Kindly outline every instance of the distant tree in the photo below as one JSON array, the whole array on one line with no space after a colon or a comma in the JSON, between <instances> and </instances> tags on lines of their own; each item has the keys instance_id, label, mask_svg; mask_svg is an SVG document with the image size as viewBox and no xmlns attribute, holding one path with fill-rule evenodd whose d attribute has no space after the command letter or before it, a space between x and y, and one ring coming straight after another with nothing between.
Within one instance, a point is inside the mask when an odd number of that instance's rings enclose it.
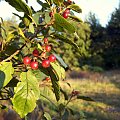
<instances>
[{"instance_id":1,"label":"distant tree","mask_svg":"<svg viewBox=\"0 0 120 120\"><path fill-rule=\"evenodd\" d=\"M90 48L91 50L91 56L88 60L88 62L90 65L97 66L103 66L103 60L102 55L104 48L104 37L106 33L104 26L103 28L102 26L99 21L99 20L94 13L90 12L89 11L88 17L87 15L86 22L90 25L91 31L91 36L90 34L91 44Z\"/></svg>"},{"instance_id":2,"label":"distant tree","mask_svg":"<svg viewBox=\"0 0 120 120\"><path fill-rule=\"evenodd\" d=\"M107 34L107 38L105 42L106 43L106 47L104 55L104 57L106 60L107 66L108 64L112 66L110 67L120 67L120 7L118 8L116 8L114 12L113 12L106 28ZM110 59L107 59L108 58Z\"/></svg>"},{"instance_id":3,"label":"distant tree","mask_svg":"<svg viewBox=\"0 0 120 120\"><path fill-rule=\"evenodd\" d=\"M94 13L90 12L88 15L88 18L87 16L86 23L87 21L90 25L91 30L91 34L90 38L92 39L92 45L95 46L96 44L97 48L97 52L99 47L98 44L100 44L103 39L104 34L106 34L104 26L103 28L102 26L99 21L99 20Z\"/></svg>"}]
</instances>

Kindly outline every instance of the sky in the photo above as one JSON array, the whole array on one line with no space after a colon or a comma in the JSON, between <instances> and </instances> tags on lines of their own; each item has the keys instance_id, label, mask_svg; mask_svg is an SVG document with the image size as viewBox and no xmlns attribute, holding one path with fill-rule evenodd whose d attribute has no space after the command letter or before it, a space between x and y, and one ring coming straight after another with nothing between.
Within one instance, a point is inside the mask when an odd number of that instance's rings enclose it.
<instances>
[{"instance_id":1,"label":"sky","mask_svg":"<svg viewBox=\"0 0 120 120\"><path fill-rule=\"evenodd\" d=\"M114 8L118 8L119 4L119 2L120 0L74 0L75 3L79 5L82 9L82 13L80 14L75 14L84 20L89 12L92 11L90 12L95 13L101 24L104 26L106 25L110 18L111 13L116 9ZM0 17L4 18L2 19L7 19L12 17L14 15L11 13L19 13L7 3L3 1L1 2L0 3ZM39 6L40 7L35 1L37 0L27 0L29 1L29 5L34 6L32 7L36 10L39 10Z\"/></svg>"}]
</instances>

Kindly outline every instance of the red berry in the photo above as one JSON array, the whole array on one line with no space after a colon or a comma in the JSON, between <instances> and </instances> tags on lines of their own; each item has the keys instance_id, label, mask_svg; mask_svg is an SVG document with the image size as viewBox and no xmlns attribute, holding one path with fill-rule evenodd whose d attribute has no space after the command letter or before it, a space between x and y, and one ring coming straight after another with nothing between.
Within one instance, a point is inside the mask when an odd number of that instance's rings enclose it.
<instances>
[{"instance_id":1,"label":"red berry","mask_svg":"<svg viewBox=\"0 0 120 120\"><path fill-rule=\"evenodd\" d=\"M63 16L66 20L68 17L68 13L64 12L63 11Z\"/></svg>"},{"instance_id":2,"label":"red berry","mask_svg":"<svg viewBox=\"0 0 120 120\"><path fill-rule=\"evenodd\" d=\"M45 48L46 51L49 52L51 51L51 46L50 45L46 45Z\"/></svg>"},{"instance_id":3,"label":"red berry","mask_svg":"<svg viewBox=\"0 0 120 120\"><path fill-rule=\"evenodd\" d=\"M50 62L54 62L56 59L56 58L52 53L48 58Z\"/></svg>"},{"instance_id":4,"label":"red berry","mask_svg":"<svg viewBox=\"0 0 120 120\"><path fill-rule=\"evenodd\" d=\"M79 94L79 91L75 90L76 91L72 91L72 95L75 96Z\"/></svg>"},{"instance_id":5,"label":"red berry","mask_svg":"<svg viewBox=\"0 0 120 120\"><path fill-rule=\"evenodd\" d=\"M35 57L39 56L39 52L36 48L33 52L33 54Z\"/></svg>"},{"instance_id":6,"label":"red berry","mask_svg":"<svg viewBox=\"0 0 120 120\"><path fill-rule=\"evenodd\" d=\"M30 63L30 67L34 70L38 69L38 62L33 61Z\"/></svg>"},{"instance_id":7,"label":"red berry","mask_svg":"<svg viewBox=\"0 0 120 120\"><path fill-rule=\"evenodd\" d=\"M48 81L50 80L50 77L46 77L45 80Z\"/></svg>"},{"instance_id":8,"label":"red berry","mask_svg":"<svg viewBox=\"0 0 120 120\"><path fill-rule=\"evenodd\" d=\"M46 68L50 66L50 61L47 59L46 59L42 61L42 65L45 69Z\"/></svg>"},{"instance_id":9,"label":"red berry","mask_svg":"<svg viewBox=\"0 0 120 120\"><path fill-rule=\"evenodd\" d=\"M50 12L49 15L51 17L53 17L53 12Z\"/></svg>"},{"instance_id":10,"label":"red berry","mask_svg":"<svg viewBox=\"0 0 120 120\"><path fill-rule=\"evenodd\" d=\"M48 43L48 38L44 38L44 43Z\"/></svg>"},{"instance_id":11,"label":"red berry","mask_svg":"<svg viewBox=\"0 0 120 120\"><path fill-rule=\"evenodd\" d=\"M70 0L66 0L70 3L72 3L72 1Z\"/></svg>"},{"instance_id":12,"label":"red berry","mask_svg":"<svg viewBox=\"0 0 120 120\"><path fill-rule=\"evenodd\" d=\"M70 13L70 9L68 7L64 12L68 13L69 15Z\"/></svg>"},{"instance_id":13,"label":"red berry","mask_svg":"<svg viewBox=\"0 0 120 120\"><path fill-rule=\"evenodd\" d=\"M27 56L23 58L23 62L25 65L29 65L31 61L29 57Z\"/></svg>"}]
</instances>

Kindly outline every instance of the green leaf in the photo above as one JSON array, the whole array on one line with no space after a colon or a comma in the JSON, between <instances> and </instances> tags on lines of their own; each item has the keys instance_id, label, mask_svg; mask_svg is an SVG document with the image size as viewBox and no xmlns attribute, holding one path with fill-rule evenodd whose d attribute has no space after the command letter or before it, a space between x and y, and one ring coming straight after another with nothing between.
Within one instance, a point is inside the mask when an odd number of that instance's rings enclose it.
<instances>
[{"instance_id":1,"label":"green leaf","mask_svg":"<svg viewBox=\"0 0 120 120\"><path fill-rule=\"evenodd\" d=\"M30 41L30 40L26 38L21 28L18 28L18 32L21 37L28 42Z\"/></svg>"},{"instance_id":2,"label":"green leaf","mask_svg":"<svg viewBox=\"0 0 120 120\"><path fill-rule=\"evenodd\" d=\"M33 23L31 23L29 24L29 28L28 32L30 32L34 34L35 30L34 32L34 28Z\"/></svg>"},{"instance_id":3,"label":"green leaf","mask_svg":"<svg viewBox=\"0 0 120 120\"><path fill-rule=\"evenodd\" d=\"M57 76L59 80L61 79L65 79L65 72L64 68L59 65L60 64L56 62L52 63L53 62L50 63Z\"/></svg>"},{"instance_id":4,"label":"green leaf","mask_svg":"<svg viewBox=\"0 0 120 120\"><path fill-rule=\"evenodd\" d=\"M74 4L70 5L66 8L69 8L79 13L83 12L82 11L82 10L78 5Z\"/></svg>"},{"instance_id":5,"label":"green leaf","mask_svg":"<svg viewBox=\"0 0 120 120\"><path fill-rule=\"evenodd\" d=\"M37 44L38 49L42 51L43 50L41 45L39 44Z\"/></svg>"},{"instance_id":6,"label":"green leaf","mask_svg":"<svg viewBox=\"0 0 120 120\"><path fill-rule=\"evenodd\" d=\"M21 28L18 28L19 35L20 35L24 38L22 39L26 39L26 38Z\"/></svg>"},{"instance_id":7,"label":"green leaf","mask_svg":"<svg viewBox=\"0 0 120 120\"><path fill-rule=\"evenodd\" d=\"M48 12L45 12L45 21L46 23L50 22L51 18L52 17L50 17Z\"/></svg>"},{"instance_id":8,"label":"green leaf","mask_svg":"<svg viewBox=\"0 0 120 120\"><path fill-rule=\"evenodd\" d=\"M30 8L24 1L20 0L4 0L7 2L18 11L20 12L24 12L26 14L31 16L32 14L32 10Z\"/></svg>"},{"instance_id":9,"label":"green leaf","mask_svg":"<svg viewBox=\"0 0 120 120\"><path fill-rule=\"evenodd\" d=\"M12 78L8 84L7 83L6 87L16 87L18 82L19 82L19 80L15 78Z\"/></svg>"},{"instance_id":10,"label":"green leaf","mask_svg":"<svg viewBox=\"0 0 120 120\"><path fill-rule=\"evenodd\" d=\"M69 67L68 66L63 60L61 57L54 53L55 56L59 62L65 69Z\"/></svg>"},{"instance_id":11,"label":"green leaf","mask_svg":"<svg viewBox=\"0 0 120 120\"><path fill-rule=\"evenodd\" d=\"M21 82L18 83L16 88L15 89L14 93L15 92L13 99L12 98L13 107L18 114L19 114L21 118L25 117L28 113L33 111L36 106L36 100L38 100L40 93L39 88L39 84L36 78L32 73L33 72L30 71L26 72L22 72L20 76L20 78Z\"/></svg>"},{"instance_id":12,"label":"green leaf","mask_svg":"<svg viewBox=\"0 0 120 120\"><path fill-rule=\"evenodd\" d=\"M54 34L54 36L58 39L71 45L77 50L79 50L79 48L76 43L75 43L68 38L67 38L62 35L58 34Z\"/></svg>"},{"instance_id":13,"label":"green leaf","mask_svg":"<svg viewBox=\"0 0 120 120\"><path fill-rule=\"evenodd\" d=\"M54 24L52 25L54 29L60 32L63 32L64 30L64 28L57 24Z\"/></svg>"},{"instance_id":14,"label":"green leaf","mask_svg":"<svg viewBox=\"0 0 120 120\"><path fill-rule=\"evenodd\" d=\"M60 97L60 89L59 80L57 76L56 77L56 73L54 73L54 71L50 68L48 68L48 69L50 76L52 84L53 91L55 94L56 100L59 101Z\"/></svg>"},{"instance_id":15,"label":"green leaf","mask_svg":"<svg viewBox=\"0 0 120 120\"><path fill-rule=\"evenodd\" d=\"M70 19L71 17L72 19L77 21L78 22L83 22L81 19L73 15L69 15Z\"/></svg>"},{"instance_id":16,"label":"green leaf","mask_svg":"<svg viewBox=\"0 0 120 120\"><path fill-rule=\"evenodd\" d=\"M70 112L68 109L65 109L65 111L62 117L62 120L69 120Z\"/></svg>"},{"instance_id":17,"label":"green leaf","mask_svg":"<svg viewBox=\"0 0 120 120\"><path fill-rule=\"evenodd\" d=\"M64 110L66 106L62 103L61 102L58 106L60 112L64 111Z\"/></svg>"},{"instance_id":18,"label":"green leaf","mask_svg":"<svg viewBox=\"0 0 120 120\"><path fill-rule=\"evenodd\" d=\"M67 91L64 91L61 87L60 89L61 93L63 93L65 100L68 100L68 96L66 92Z\"/></svg>"},{"instance_id":19,"label":"green leaf","mask_svg":"<svg viewBox=\"0 0 120 120\"><path fill-rule=\"evenodd\" d=\"M3 62L1 63L0 64L0 89L8 84L12 78L12 74L14 73L14 68L12 67L12 63L10 62Z\"/></svg>"},{"instance_id":20,"label":"green leaf","mask_svg":"<svg viewBox=\"0 0 120 120\"><path fill-rule=\"evenodd\" d=\"M37 0L38 3L45 9L49 8L50 7L49 4L45 3L41 2L43 1Z\"/></svg>"},{"instance_id":21,"label":"green leaf","mask_svg":"<svg viewBox=\"0 0 120 120\"><path fill-rule=\"evenodd\" d=\"M75 31L75 27L71 24L59 14L58 13L54 14L56 27L57 25L67 30L69 31L67 32L74 33Z\"/></svg>"},{"instance_id":22,"label":"green leaf","mask_svg":"<svg viewBox=\"0 0 120 120\"><path fill-rule=\"evenodd\" d=\"M39 24L39 19L40 15L44 14L42 12L38 12L34 14L33 17L34 20L36 24Z\"/></svg>"},{"instance_id":23,"label":"green leaf","mask_svg":"<svg viewBox=\"0 0 120 120\"><path fill-rule=\"evenodd\" d=\"M33 75L34 74L38 81L42 81L43 80L47 77L49 76L49 75L48 71L44 68L43 67L39 67L39 69L37 70L32 70Z\"/></svg>"},{"instance_id":24,"label":"green leaf","mask_svg":"<svg viewBox=\"0 0 120 120\"><path fill-rule=\"evenodd\" d=\"M62 4L64 0L53 0L54 3L58 5Z\"/></svg>"},{"instance_id":25,"label":"green leaf","mask_svg":"<svg viewBox=\"0 0 120 120\"><path fill-rule=\"evenodd\" d=\"M49 113L45 112L44 115L44 116L46 119L47 120L52 120L52 119Z\"/></svg>"},{"instance_id":26,"label":"green leaf","mask_svg":"<svg viewBox=\"0 0 120 120\"><path fill-rule=\"evenodd\" d=\"M25 14L23 18L23 23L28 27L30 25L31 19L30 17Z\"/></svg>"},{"instance_id":27,"label":"green leaf","mask_svg":"<svg viewBox=\"0 0 120 120\"><path fill-rule=\"evenodd\" d=\"M88 101L95 101L91 98L86 96L77 96L77 99L80 99Z\"/></svg>"}]
</instances>

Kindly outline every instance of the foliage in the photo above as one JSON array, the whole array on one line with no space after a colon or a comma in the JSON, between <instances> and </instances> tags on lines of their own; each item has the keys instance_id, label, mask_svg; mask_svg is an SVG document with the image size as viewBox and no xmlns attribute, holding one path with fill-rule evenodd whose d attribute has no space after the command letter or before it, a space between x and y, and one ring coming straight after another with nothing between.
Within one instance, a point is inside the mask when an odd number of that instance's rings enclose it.
<instances>
[{"instance_id":1,"label":"foliage","mask_svg":"<svg viewBox=\"0 0 120 120\"><path fill-rule=\"evenodd\" d=\"M95 15L96 14L90 13L89 14L87 21L90 25L92 31L91 33L91 37L90 37L92 41L91 44L91 57L89 57L87 58L90 63L89 65L98 66L102 67L106 69L118 68L120 67L119 60L120 62L119 51L119 47L120 33L119 35L120 27L119 25L120 21L119 17L120 15L120 8L117 8L112 14L107 26L105 28L100 25L99 21ZM98 59L93 59L95 58L100 58ZM90 62L91 61L93 62Z\"/></svg>"},{"instance_id":2,"label":"foliage","mask_svg":"<svg viewBox=\"0 0 120 120\"><path fill-rule=\"evenodd\" d=\"M41 96L48 97L43 95L42 96L40 89L41 85L46 86L45 81L51 81L49 87L55 95L56 101L59 101L61 93L63 93L67 101L65 105L62 105L62 112L58 109L59 117L60 119L68 117L68 110L67 105L75 95L76 96L80 93L75 91L68 97L67 94L60 86L59 81L65 79L65 72L64 68L67 68L67 66L60 56L56 54L57 52L55 48L58 44L60 48L63 45L60 43L65 43L69 44L71 49L74 47L77 51L81 54L87 54L86 49L88 49L90 42L88 41L89 39L90 30L87 24L83 23L80 19L72 15L72 10L79 13L81 12L81 8L73 2L61 0L57 1L58 0L47 0L43 3L42 1L38 0L36 1L43 7L39 11L35 11L32 7L28 6L27 3L21 0L4 0L7 2L18 11L24 13L24 15L20 16L14 13L18 18L19 16L20 21L19 25L10 26L10 30L7 25L1 18L0 25L0 82L0 93L1 100L10 100L12 103L13 109L19 114L21 118L23 118L35 109L37 106L36 102L40 100ZM63 16L63 12L67 9L71 10L70 14L74 17L69 18L68 13L66 14L68 19ZM50 115L44 111L42 118L50 119ZM72 39L69 39L67 36L71 34ZM78 28L83 27L80 31L79 32ZM86 100L86 97L79 98ZM51 53L53 57L50 58ZM61 106L58 104L58 108Z\"/></svg>"},{"instance_id":3,"label":"foliage","mask_svg":"<svg viewBox=\"0 0 120 120\"><path fill-rule=\"evenodd\" d=\"M76 30L76 33L70 34L66 31L64 33L62 32L61 34L57 33L58 34L57 36L59 39L62 35L62 40L65 41L64 43L62 42L61 41L59 45L56 45L56 49L60 54L64 60L69 66L69 67L74 68L80 67L81 63L80 59L84 57L86 57L90 55L90 48L89 48L91 43L90 36L91 32L90 28L88 24L83 22L74 21L72 20L74 19L70 18L68 19L70 23L74 25ZM69 43L70 43L74 45L72 46L70 45ZM72 40L72 43L71 42Z\"/></svg>"},{"instance_id":4,"label":"foliage","mask_svg":"<svg viewBox=\"0 0 120 120\"><path fill-rule=\"evenodd\" d=\"M120 66L120 53L119 55L120 51L119 53L120 49L119 50L120 46L120 24L119 26L120 22L120 7L117 9L115 9L111 16L110 21L108 23L107 28L106 26L107 36L105 42L106 47L105 50L106 51L103 55L105 59L106 65L107 66L109 65L113 68L119 68ZM109 56L109 60L107 59Z\"/></svg>"}]
</instances>

